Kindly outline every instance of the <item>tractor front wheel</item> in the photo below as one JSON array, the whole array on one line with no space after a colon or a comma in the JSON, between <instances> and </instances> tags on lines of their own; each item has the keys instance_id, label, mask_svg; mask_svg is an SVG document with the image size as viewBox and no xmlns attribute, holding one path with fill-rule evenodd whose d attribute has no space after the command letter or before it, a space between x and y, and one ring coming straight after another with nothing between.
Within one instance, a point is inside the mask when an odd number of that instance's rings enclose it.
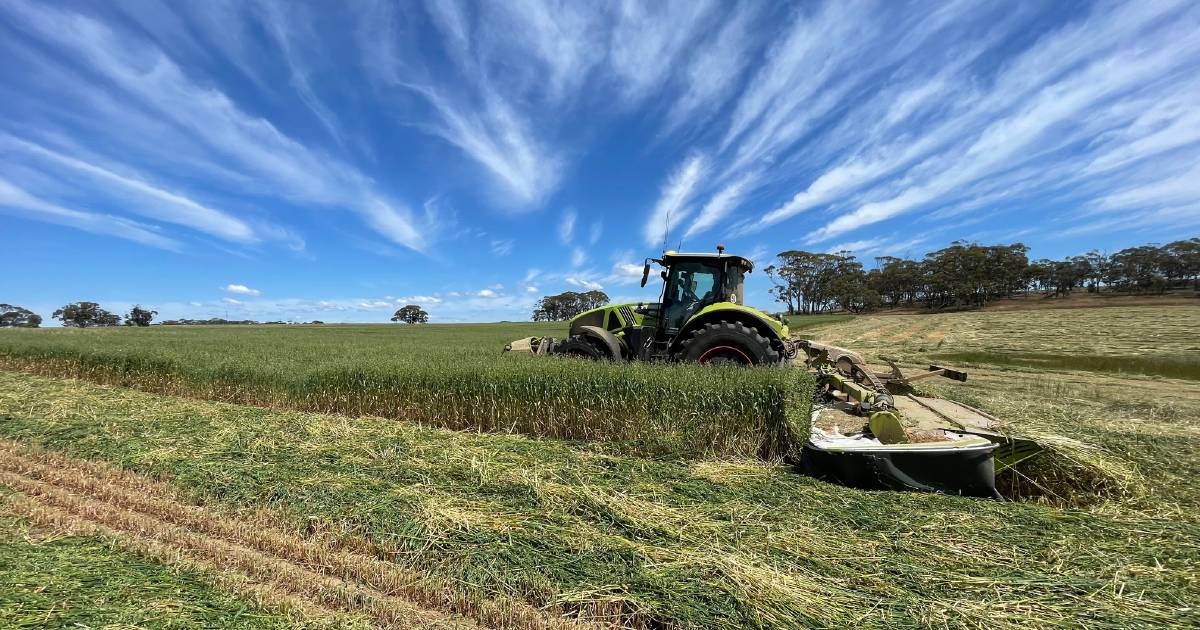
<instances>
[{"instance_id":1,"label":"tractor front wheel","mask_svg":"<svg viewBox=\"0 0 1200 630\"><path fill-rule=\"evenodd\" d=\"M771 344L769 340L754 329L739 322L723 321L708 323L691 333L690 337L683 342L679 356L683 361L714 365L740 365L744 366L776 363L780 361L781 355Z\"/></svg>"},{"instance_id":2,"label":"tractor front wheel","mask_svg":"<svg viewBox=\"0 0 1200 630\"><path fill-rule=\"evenodd\" d=\"M553 351L557 355L594 360L599 360L607 358L606 354L602 351L589 339L580 335L576 335L568 338L556 346Z\"/></svg>"}]
</instances>

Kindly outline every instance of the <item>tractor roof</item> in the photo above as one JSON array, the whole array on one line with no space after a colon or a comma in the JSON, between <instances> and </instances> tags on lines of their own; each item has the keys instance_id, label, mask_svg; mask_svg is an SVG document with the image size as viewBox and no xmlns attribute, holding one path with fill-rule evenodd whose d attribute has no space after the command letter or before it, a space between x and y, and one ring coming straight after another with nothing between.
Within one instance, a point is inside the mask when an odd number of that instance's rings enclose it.
<instances>
[{"instance_id":1,"label":"tractor roof","mask_svg":"<svg viewBox=\"0 0 1200 630\"><path fill-rule=\"evenodd\" d=\"M672 250L664 252L662 259L665 262L692 260L726 259L731 260L739 264L748 272L753 271L753 262L746 258L735 255L720 253L695 253L677 252Z\"/></svg>"}]
</instances>

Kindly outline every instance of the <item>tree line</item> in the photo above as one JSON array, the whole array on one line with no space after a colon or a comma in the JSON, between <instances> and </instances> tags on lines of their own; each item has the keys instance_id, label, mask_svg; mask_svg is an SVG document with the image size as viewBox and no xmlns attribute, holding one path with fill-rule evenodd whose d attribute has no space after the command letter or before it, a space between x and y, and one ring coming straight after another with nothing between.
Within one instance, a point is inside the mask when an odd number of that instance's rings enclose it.
<instances>
[{"instance_id":1,"label":"tree line","mask_svg":"<svg viewBox=\"0 0 1200 630\"><path fill-rule=\"evenodd\" d=\"M609 296L600 290L590 290L582 293L570 291L543 297L536 303L532 315L533 321L561 321L570 319L581 313L607 304L610 300Z\"/></svg>"},{"instance_id":2,"label":"tree line","mask_svg":"<svg viewBox=\"0 0 1200 630\"><path fill-rule=\"evenodd\" d=\"M65 305L54 312L51 317L58 320L66 327L93 327L116 326L123 324L127 326L149 326L157 312L135 304L128 313L122 316L110 312L102 308L95 302L82 301ZM21 327L38 328L43 321L41 316L25 308L8 304L0 304L0 327Z\"/></svg>"},{"instance_id":3,"label":"tree line","mask_svg":"<svg viewBox=\"0 0 1200 630\"><path fill-rule=\"evenodd\" d=\"M1188 287L1200 292L1200 237L1160 245L1150 244L1124 249L1110 255L1096 250L1061 260L1028 260L1028 247L1020 243L988 246L958 241L916 260L885 256L875 258L875 268L868 269L849 251L822 253L790 250L777 254L778 262L764 269L774 286L769 290L790 314L836 311L861 312L887 307L922 306L930 310L977 307L999 299L1033 291L1064 297L1077 290L1156 294Z\"/></svg>"},{"instance_id":4,"label":"tree line","mask_svg":"<svg viewBox=\"0 0 1200 630\"><path fill-rule=\"evenodd\" d=\"M59 320L64 327L75 327L79 328L125 326L142 327L151 325L158 312L135 304L127 314L119 315L102 308L97 302L81 301L66 305L54 311L52 318ZM25 308L8 304L0 304L0 327L19 327L38 328L43 321L41 316ZM293 322L280 321L230 320L220 318L198 319L184 319L162 320L159 325L169 326L184 325L252 325L289 324ZM309 324L324 324L319 320L314 320Z\"/></svg>"}]
</instances>

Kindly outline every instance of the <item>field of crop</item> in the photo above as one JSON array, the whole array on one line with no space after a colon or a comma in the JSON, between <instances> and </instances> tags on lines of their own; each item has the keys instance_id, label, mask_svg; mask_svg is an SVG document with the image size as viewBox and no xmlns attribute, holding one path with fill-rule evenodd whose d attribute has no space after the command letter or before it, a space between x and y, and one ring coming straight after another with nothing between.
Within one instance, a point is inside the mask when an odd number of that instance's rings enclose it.
<instances>
[{"instance_id":1,"label":"field of crop","mask_svg":"<svg viewBox=\"0 0 1200 630\"><path fill-rule=\"evenodd\" d=\"M493 325L351 326L158 327L134 330L108 329L14 330L0 334L0 367L78 378L153 392L277 408L359 416L372 415L461 430L504 432L595 442L626 452L708 454L733 457L778 456L787 441L789 399L796 417L806 417L807 377L793 370L698 370L683 366L592 364L502 353L504 343L522 337L562 332L562 325L500 324Z\"/></svg>"},{"instance_id":2,"label":"field of crop","mask_svg":"<svg viewBox=\"0 0 1200 630\"><path fill-rule=\"evenodd\" d=\"M1090 475L1061 480L1038 498L1014 503L846 489L808 478L753 451L787 419L753 417L784 401L788 370L745 371L641 366L622 376L611 366L500 355L502 342L548 328L535 325L0 331L0 484L9 513L0 542L0 625L7 626L280 627L294 622L319 627L764 627L1193 627L1200 623L1200 422L1197 418L1200 309L1185 306L800 320L801 334L896 358L913 369L958 353L971 364L969 384L923 381L923 388L982 407L1027 433L1059 435ZM446 377L444 405L412 415L387 411L389 404L429 395L422 371ZM736 387L752 392L717 429L704 429L699 416L738 399ZM1121 369L1121 359L1171 352L1176 367ZM630 427L603 424L590 405L620 410ZM1033 366L1013 356L1085 357ZM345 373L350 377L307 397L304 389ZM491 410L482 415L450 394L467 395ZM561 399L542 403L552 383ZM500 377L522 386L486 385Z\"/></svg>"}]
</instances>

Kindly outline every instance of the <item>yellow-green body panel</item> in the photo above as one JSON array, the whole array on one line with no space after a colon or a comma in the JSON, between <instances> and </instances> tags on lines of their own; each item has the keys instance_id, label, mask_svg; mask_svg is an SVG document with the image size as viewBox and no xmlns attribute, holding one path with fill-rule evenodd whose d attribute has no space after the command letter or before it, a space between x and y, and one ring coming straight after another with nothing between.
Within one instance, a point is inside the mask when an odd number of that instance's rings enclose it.
<instances>
[{"instance_id":1,"label":"yellow-green body panel","mask_svg":"<svg viewBox=\"0 0 1200 630\"><path fill-rule=\"evenodd\" d=\"M788 327L783 323L760 310L746 305L726 301L711 304L698 311L688 320L689 325L694 320L703 318L707 315L719 311L734 311L750 315L763 323L778 335L780 339L787 339L790 333Z\"/></svg>"}]
</instances>

